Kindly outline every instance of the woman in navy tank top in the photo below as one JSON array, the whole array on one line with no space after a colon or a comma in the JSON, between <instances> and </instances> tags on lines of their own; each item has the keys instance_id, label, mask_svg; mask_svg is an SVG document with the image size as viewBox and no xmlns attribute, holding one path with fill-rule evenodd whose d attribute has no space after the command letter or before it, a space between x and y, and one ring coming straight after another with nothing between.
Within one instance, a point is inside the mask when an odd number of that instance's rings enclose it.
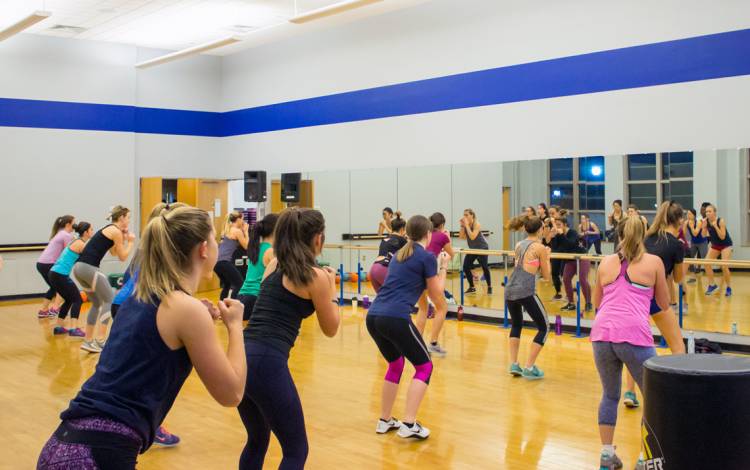
<instances>
[{"instance_id":1,"label":"woman in navy tank top","mask_svg":"<svg viewBox=\"0 0 750 470\"><path fill-rule=\"evenodd\" d=\"M706 259L710 260L713 259L730 260L733 252L733 244L732 239L728 231L725 220L719 217L715 206L708 204L705 209L706 215L702 222L702 229L706 230L709 238L710 246ZM708 279L708 285L706 295L710 295L717 291L719 287L714 280L713 266L707 266L705 271ZM732 295L730 267L726 266L721 266L725 288L725 296L729 297Z\"/></svg>"},{"instance_id":2,"label":"woman in navy tank top","mask_svg":"<svg viewBox=\"0 0 750 470\"><path fill-rule=\"evenodd\" d=\"M202 279L210 277L217 258L218 249L211 221L206 212L192 207L182 207L155 218L146 227L139 253L139 276L134 295L124 302L93 376L89 378L61 416L62 422L41 452L37 466L41 470L85 469L135 469L138 454L146 451L153 443L156 431L194 366L209 392L221 405L229 407L238 405L245 389L246 367L242 334L242 303L228 298L214 306L191 297ZM224 352L216 334L214 324L215 318L221 318L227 328L228 348Z\"/></svg>"}]
</instances>

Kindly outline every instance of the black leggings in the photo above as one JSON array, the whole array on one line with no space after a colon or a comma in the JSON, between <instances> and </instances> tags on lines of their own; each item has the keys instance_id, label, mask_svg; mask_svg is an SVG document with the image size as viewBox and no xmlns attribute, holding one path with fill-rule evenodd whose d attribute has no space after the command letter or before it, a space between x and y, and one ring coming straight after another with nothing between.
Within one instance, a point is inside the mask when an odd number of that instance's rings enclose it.
<instances>
[{"instance_id":1,"label":"black leggings","mask_svg":"<svg viewBox=\"0 0 750 470\"><path fill-rule=\"evenodd\" d=\"M512 323L510 334L510 338L520 338L523 325L523 310L525 309L537 327L538 331L533 341L540 345L544 346L549 330L549 326L548 317L543 305L538 296L535 294L531 296L516 300L507 300L506 303L511 317Z\"/></svg>"},{"instance_id":2,"label":"black leggings","mask_svg":"<svg viewBox=\"0 0 750 470\"><path fill-rule=\"evenodd\" d=\"M592 242L587 241L587 254L590 250L591 246L594 246L596 255L600 255L602 254L601 247L601 238L599 238Z\"/></svg>"},{"instance_id":3,"label":"black leggings","mask_svg":"<svg viewBox=\"0 0 750 470\"><path fill-rule=\"evenodd\" d=\"M239 298L244 307L243 316L243 321L247 321L250 320L255 303L257 299L257 296L251 295L240 295Z\"/></svg>"},{"instance_id":4,"label":"black leggings","mask_svg":"<svg viewBox=\"0 0 750 470\"><path fill-rule=\"evenodd\" d=\"M488 255L481 255L467 254L464 259L463 268L465 277L470 287L474 287L474 281L471 269L473 268L475 261L478 261L482 268L487 285L491 287L491 276L488 264Z\"/></svg>"},{"instance_id":5,"label":"black leggings","mask_svg":"<svg viewBox=\"0 0 750 470\"><path fill-rule=\"evenodd\" d=\"M284 353L272 347L259 342L246 340L247 378L244 398L237 408L249 438L240 457L239 470L262 470L272 431L277 438L282 448L283 457L279 469L294 470L303 468L308 454L308 445L303 412L298 393L287 364L288 358Z\"/></svg>"},{"instance_id":6,"label":"black leggings","mask_svg":"<svg viewBox=\"0 0 750 470\"><path fill-rule=\"evenodd\" d=\"M64 302L61 307L58 316L61 319L65 319L70 311L71 318L78 319L80 314L81 307L83 302L77 285L67 276L54 272L49 272L49 281L54 290L60 294L63 298Z\"/></svg>"},{"instance_id":7,"label":"black leggings","mask_svg":"<svg viewBox=\"0 0 750 470\"><path fill-rule=\"evenodd\" d=\"M561 291L562 284L561 283L561 276L562 272L563 260L557 259L551 259L551 275L554 288L557 295L559 295Z\"/></svg>"},{"instance_id":8,"label":"black leggings","mask_svg":"<svg viewBox=\"0 0 750 470\"><path fill-rule=\"evenodd\" d=\"M55 296L56 292L54 288L51 284L49 280L49 273L54 264L39 263L39 261L36 265L37 270L43 278L45 282L49 287L48 291L44 294L44 298L48 300L52 300Z\"/></svg>"},{"instance_id":9,"label":"black leggings","mask_svg":"<svg viewBox=\"0 0 750 470\"><path fill-rule=\"evenodd\" d=\"M366 327L382 355L389 364L389 370L385 379L398 384L403 366L404 356L416 369L415 378L429 384L432 370L431 358L423 339L410 319L386 316L380 316L366 315ZM398 377L390 376L397 373Z\"/></svg>"},{"instance_id":10,"label":"black leggings","mask_svg":"<svg viewBox=\"0 0 750 470\"><path fill-rule=\"evenodd\" d=\"M235 267L234 262L223 260L217 262L214 268L215 273L217 274L221 282L222 290L220 296L220 300L226 299L231 288L232 292L231 298L237 298L240 290L244 281L239 270Z\"/></svg>"}]
</instances>

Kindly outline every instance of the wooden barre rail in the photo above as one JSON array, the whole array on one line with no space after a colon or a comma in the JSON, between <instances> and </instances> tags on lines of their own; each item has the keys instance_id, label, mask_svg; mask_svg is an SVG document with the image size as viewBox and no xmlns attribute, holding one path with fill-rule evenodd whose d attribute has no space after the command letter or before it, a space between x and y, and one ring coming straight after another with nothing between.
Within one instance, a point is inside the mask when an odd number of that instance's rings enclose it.
<instances>
[{"instance_id":1,"label":"wooden barre rail","mask_svg":"<svg viewBox=\"0 0 750 470\"><path fill-rule=\"evenodd\" d=\"M731 268L737 268L750 269L750 260L710 260L694 258L685 258L684 263L689 265L708 266L727 266ZM506 256L511 258L515 258L515 251L507 250L491 250L469 249L455 249L455 253L463 255L472 254L477 255L500 256ZM578 259L599 262L605 257L596 255L559 253L551 253L551 259L570 260L576 260ZM378 247L367 245L325 244L323 248L369 251L378 251Z\"/></svg>"}]
</instances>

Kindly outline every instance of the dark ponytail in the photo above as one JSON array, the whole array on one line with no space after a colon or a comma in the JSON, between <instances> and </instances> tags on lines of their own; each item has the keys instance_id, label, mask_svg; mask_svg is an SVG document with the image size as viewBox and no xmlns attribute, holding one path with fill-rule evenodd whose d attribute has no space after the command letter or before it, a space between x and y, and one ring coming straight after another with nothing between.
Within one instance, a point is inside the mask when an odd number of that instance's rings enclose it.
<instances>
[{"instance_id":1,"label":"dark ponytail","mask_svg":"<svg viewBox=\"0 0 750 470\"><path fill-rule=\"evenodd\" d=\"M395 217L391 221L391 232L396 233L400 232L406 225L406 221L402 218L402 214L400 211L396 211L394 215Z\"/></svg>"},{"instance_id":2,"label":"dark ponytail","mask_svg":"<svg viewBox=\"0 0 750 470\"><path fill-rule=\"evenodd\" d=\"M442 213L438 212L434 212L429 218L434 230L438 230L438 228L445 225L446 221L445 217Z\"/></svg>"},{"instance_id":3,"label":"dark ponytail","mask_svg":"<svg viewBox=\"0 0 750 470\"><path fill-rule=\"evenodd\" d=\"M272 213L267 215L261 220L254 225L250 232L247 253L249 260L252 264L256 264L259 260L261 239L271 236L274 232L279 216L278 214Z\"/></svg>"},{"instance_id":4,"label":"dark ponytail","mask_svg":"<svg viewBox=\"0 0 750 470\"><path fill-rule=\"evenodd\" d=\"M397 253L396 256L399 263L403 262L413 255L415 244L425 238L432 230L432 222L424 216L420 215L415 215L410 218L406 226L408 241Z\"/></svg>"},{"instance_id":5,"label":"dark ponytail","mask_svg":"<svg viewBox=\"0 0 750 470\"><path fill-rule=\"evenodd\" d=\"M54 221L51 232L50 240L62 229L69 223L73 222L75 216L69 215L66 215L59 217Z\"/></svg>"},{"instance_id":6,"label":"dark ponytail","mask_svg":"<svg viewBox=\"0 0 750 470\"><path fill-rule=\"evenodd\" d=\"M325 232L325 221L321 212L313 209L293 207L285 209L279 216L274 233L274 253L277 259L279 272L284 275L294 284L300 286L309 284L313 277L313 269L316 265L316 254L313 247L314 237Z\"/></svg>"},{"instance_id":7,"label":"dark ponytail","mask_svg":"<svg viewBox=\"0 0 750 470\"><path fill-rule=\"evenodd\" d=\"M74 231L78 234L79 238L83 236L91 227L90 223L84 221L80 221L79 223L73 225L72 227Z\"/></svg>"}]
</instances>

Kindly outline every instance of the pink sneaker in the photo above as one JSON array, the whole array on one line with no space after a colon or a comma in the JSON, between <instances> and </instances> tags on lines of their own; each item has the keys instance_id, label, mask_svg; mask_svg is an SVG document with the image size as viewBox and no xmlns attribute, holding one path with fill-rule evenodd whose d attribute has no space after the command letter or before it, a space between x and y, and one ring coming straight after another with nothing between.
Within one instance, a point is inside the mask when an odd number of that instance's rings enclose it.
<instances>
[{"instance_id":1,"label":"pink sneaker","mask_svg":"<svg viewBox=\"0 0 750 470\"><path fill-rule=\"evenodd\" d=\"M55 314L51 313L50 310L39 310L38 313L38 318L41 319L47 318L55 316Z\"/></svg>"},{"instance_id":2,"label":"pink sneaker","mask_svg":"<svg viewBox=\"0 0 750 470\"><path fill-rule=\"evenodd\" d=\"M85 337L85 332L79 328L75 328L73 329L69 329L67 334L71 337L81 338Z\"/></svg>"}]
</instances>

